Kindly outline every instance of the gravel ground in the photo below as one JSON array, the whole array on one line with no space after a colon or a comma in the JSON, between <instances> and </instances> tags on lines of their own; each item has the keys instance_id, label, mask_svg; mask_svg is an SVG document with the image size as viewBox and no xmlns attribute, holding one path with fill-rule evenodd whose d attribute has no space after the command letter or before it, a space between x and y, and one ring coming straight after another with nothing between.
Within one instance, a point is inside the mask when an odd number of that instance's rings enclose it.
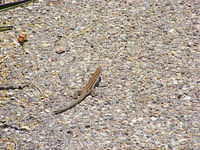
<instances>
[{"instance_id":1,"label":"gravel ground","mask_svg":"<svg viewBox=\"0 0 200 150\"><path fill-rule=\"evenodd\" d=\"M87 150L200 150L200 143L200 44L200 0L168 0L164 1L152 0L85 0L79 1L73 0L54 0L48 1L40 0L25 7L16 8L8 11L0 12L0 24L12 25L16 26L13 30L0 33L0 84L18 85L26 83L30 85L21 89L0 90L0 149L15 150ZM99 65L103 67L102 81L96 90L97 96L93 97L89 96L80 104L68 111L59 115L53 115L52 111L70 103L73 99L72 94L86 83L91 74ZM28 41L21 47L17 41L17 37L22 33L26 33Z\"/></svg>"}]
</instances>

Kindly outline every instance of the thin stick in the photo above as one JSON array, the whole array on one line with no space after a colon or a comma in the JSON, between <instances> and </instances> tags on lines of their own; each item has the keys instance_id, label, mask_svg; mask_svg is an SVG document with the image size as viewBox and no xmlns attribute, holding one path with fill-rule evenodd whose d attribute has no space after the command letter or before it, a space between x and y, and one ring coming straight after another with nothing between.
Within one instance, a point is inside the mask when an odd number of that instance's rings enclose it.
<instances>
[{"instance_id":1,"label":"thin stick","mask_svg":"<svg viewBox=\"0 0 200 150\"><path fill-rule=\"evenodd\" d=\"M4 11L10 9L23 5L32 1L36 1L34 0L21 0L19 1L13 2L2 4L0 4L0 11Z\"/></svg>"}]
</instances>

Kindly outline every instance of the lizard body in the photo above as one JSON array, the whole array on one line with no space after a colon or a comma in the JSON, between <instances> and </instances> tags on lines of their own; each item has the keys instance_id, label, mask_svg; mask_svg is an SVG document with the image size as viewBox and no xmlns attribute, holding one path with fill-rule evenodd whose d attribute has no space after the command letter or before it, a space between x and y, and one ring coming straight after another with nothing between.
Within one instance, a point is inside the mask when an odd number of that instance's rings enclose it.
<instances>
[{"instance_id":1,"label":"lizard body","mask_svg":"<svg viewBox=\"0 0 200 150\"><path fill-rule=\"evenodd\" d=\"M58 114L66 111L72 108L83 101L88 95L92 94L92 93L94 89L98 84L100 80L100 76L102 72L102 68L100 67L98 67L95 72L94 72L85 86L79 91L79 95L81 95L76 99L78 100L75 100L68 106L62 109L61 109L54 111L54 114Z\"/></svg>"}]
</instances>

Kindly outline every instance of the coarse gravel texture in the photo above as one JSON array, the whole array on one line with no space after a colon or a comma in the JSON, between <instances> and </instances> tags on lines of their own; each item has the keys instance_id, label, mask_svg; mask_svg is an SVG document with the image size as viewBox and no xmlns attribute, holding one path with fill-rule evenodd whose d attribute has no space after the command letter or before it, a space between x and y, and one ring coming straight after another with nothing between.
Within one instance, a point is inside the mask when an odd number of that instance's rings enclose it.
<instances>
[{"instance_id":1,"label":"coarse gravel texture","mask_svg":"<svg viewBox=\"0 0 200 150\"><path fill-rule=\"evenodd\" d=\"M48 1L40 0L27 6L13 9L8 11L0 12L0 23L6 25L15 25L14 29L0 33L0 84L17 84L28 83L31 85L20 89L0 90L0 149L19 150L120 150L200 150L200 41L200 0L194 0L84 0L54 0ZM73 100L72 96L73 92L81 88L99 65L103 67L102 81L96 89L96 97L89 96L80 104L68 111L58 115L53 115L52 111L69 104ZM28 41L21 47L17 41L17 37L22 33L26 33Z\"/></svg>"}]
</instances>

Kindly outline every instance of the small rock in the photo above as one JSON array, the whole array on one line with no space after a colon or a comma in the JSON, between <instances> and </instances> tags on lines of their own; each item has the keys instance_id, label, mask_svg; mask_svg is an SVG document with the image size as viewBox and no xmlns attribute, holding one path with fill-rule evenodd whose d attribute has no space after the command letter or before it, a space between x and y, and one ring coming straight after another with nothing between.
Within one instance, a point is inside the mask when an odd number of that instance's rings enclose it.
<instances>
[{"instance_id":1,"label":"small rock","mask_svg":"<svg viewBox=\"0 0 200 150\"><path fill-rule=\"evenodd\" d=\"M25 33L21 33L21 35L20 33L17 39L18 43L20 43L20 45L21 45L25 44L23 43L27 41L27 35Z\"/></svg>"},{"instance_id":2,"label":"small rock","mask_svg":"<svg viewBox=\"0 0 200 150\"><path fill-rule=\"evenodd\" d=\"M58 54L61 54L65 52L65 48L63 47L58 47L56 50L57 55Z\"/></svg>"}]
</instances>

